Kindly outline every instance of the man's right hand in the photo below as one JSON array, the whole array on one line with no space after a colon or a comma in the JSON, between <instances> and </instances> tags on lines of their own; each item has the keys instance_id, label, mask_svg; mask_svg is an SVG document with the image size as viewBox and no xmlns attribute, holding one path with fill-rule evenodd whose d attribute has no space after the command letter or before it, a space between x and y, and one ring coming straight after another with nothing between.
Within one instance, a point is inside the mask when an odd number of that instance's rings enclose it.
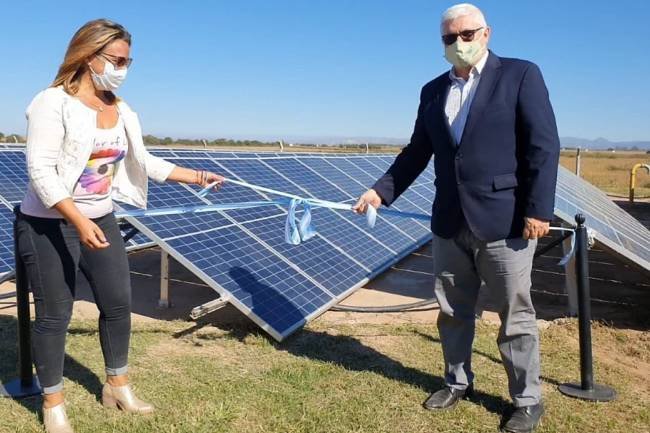
<instances>
[{"instance_id":1,"label":"man's right hand","mask_svg":"<svg viewBox=\"0 0 650 433\"><path fill-rule=\"evenodd\" d=\"M353 212L361 214L365 214L367 210L368 205L372 206L376 209L380 208L381 202L381 198L374 189L370 189L361 196L356 204L352 208Z\"/></svg>"},{"instance_id":2,"label":"man's right hand","mask_svg":"<svg viewBox=\"0 0 650 433\"><path fill-rule=\"evenodd\" d=\"M91 220L83 216L76 225L77 230L79 234L80 240L85 246L91 249L100 249L108 247L110 245L101 229Z\"/></svg>"}]
</instances>

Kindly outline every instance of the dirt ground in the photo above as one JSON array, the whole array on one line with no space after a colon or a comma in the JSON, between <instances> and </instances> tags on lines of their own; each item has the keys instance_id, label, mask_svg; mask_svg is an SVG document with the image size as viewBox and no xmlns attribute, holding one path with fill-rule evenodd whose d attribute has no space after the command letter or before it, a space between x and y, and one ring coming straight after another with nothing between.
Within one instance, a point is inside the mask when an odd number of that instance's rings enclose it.
<instances>
[{"instance_id":1,"label":"dirt ground","mask_svg":"<svg viewBox=\"0 0 650 433\"><path fill-rule=\"evenodd\" d=\"M595 246L589 253L590 281L592 300L592 316L596 324L618 332L610 338L623 338L639 342L639 351L650 344L650 276ZM133 321L187 320L191 309L217 297L216 293L183 267L172 260L170 264L170 308L158 308L160 276L160 252L157 247L130 253L133 291ZM343 305L376 306L401 304L432 298L433 292L432 260L429 244L400 262L345 300ZM532 293L540 327L547 327L551 321L567 320L567 296L564 290L565 269L557 264L563 254L560 247L556 247L534 260ZM354 313L329 311L316 320L322 323L354 324L359 323L384 324L435 323L438 311L435 306L416 311L401 313ZM621 353L610 351L606 332L600 342L595 339L594 350L599 359L624 366L644 384L650 376L650 353ZM92 319L99 315L85 279L81 276L73 316L78 319ZM199 320L217 326L249 323L248 319L233 307L228 306ZM15 286L8 282L0 285L0 315L15 315ZM622 201L622 206L650 228L650 203L638 203L631 206ZM499 324L498 314L490 311L489 294L483 287L479 309L484 320ZM552 239L546 238L541 242L542 246Z\"/></svg>"}]
</instances>

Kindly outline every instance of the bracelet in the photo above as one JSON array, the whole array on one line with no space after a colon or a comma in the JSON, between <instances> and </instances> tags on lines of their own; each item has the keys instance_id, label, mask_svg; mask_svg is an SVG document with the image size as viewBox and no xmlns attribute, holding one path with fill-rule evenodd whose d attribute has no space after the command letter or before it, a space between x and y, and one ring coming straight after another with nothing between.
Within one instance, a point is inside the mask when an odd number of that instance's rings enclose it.
<instances>
[{"instance_id":1,"label":"bracelet","mask_svg":"<svg viewBox=\"0 0 650 433\"><path fill-rule=\"evenodd\" d=\"M204 185L207 181L208 175L206 171L204 170L195 170L195 183L199 185Z\"/></svg>"}]
</instances>

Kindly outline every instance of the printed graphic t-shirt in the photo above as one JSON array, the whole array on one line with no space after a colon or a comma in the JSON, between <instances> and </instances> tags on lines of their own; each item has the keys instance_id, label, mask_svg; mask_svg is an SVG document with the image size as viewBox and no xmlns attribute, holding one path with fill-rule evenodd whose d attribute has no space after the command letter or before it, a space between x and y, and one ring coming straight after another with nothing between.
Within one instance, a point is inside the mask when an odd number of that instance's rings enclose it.
<instances>
[{"instance_id":1,"label":"printed graphic t-shirt","mask_svg":"<svg viewBox=\"0 0 650 433\"><path fill-rule=\"evenodd\" d=\"M111 196L112 183L117 163L124 158L128 149L128 145L124 125L120 115L116 127L108 129L97 128L93 145L93 150L85 167L74 189L73 198L75 204L82 214L89 218L97 218L105 215L113 211L113 204Z\"/></svg>"}]
</instances>

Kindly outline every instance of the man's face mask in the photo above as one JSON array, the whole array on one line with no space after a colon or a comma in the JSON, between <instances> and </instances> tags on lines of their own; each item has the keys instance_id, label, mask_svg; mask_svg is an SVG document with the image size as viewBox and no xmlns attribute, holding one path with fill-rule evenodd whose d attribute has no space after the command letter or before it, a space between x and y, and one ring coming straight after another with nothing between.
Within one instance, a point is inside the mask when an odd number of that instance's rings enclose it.
<instances>
[{"instance_id":1,"label":"man's face mask","mask_svg":"<svg viewBox=\"0 0 650 433\"><path fill-rule=\"evenodd\" d=\"M449 63L458 68L466 68L474 66L478 62L485 52L486 46L481 43L480 38L484 33L485 29L481 28L470 30L464 30L459 33L442 35L442 38L445 45L445 58Z\"/></svg>"}]
</instances>

